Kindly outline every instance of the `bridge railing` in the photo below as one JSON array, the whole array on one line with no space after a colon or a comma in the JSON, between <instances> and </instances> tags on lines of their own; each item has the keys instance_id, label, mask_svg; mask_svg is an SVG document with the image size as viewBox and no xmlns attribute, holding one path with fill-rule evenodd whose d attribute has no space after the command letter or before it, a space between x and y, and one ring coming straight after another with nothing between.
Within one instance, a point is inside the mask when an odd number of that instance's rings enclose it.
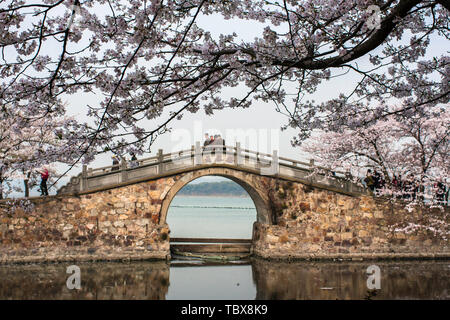
<instances>
[{"instance_id":1,"label":"bridge railing","mask_svg":"<svg viewBox=\"0 0 450 320\"><path fill-rule=\"evenodd\" d=\"M165 154L161 148L156 156L130 161L123 159L119 164L95 168L88 168L84 166L81 174L72 178L68 184L60 189L57 193L73 193L126 182L133 181L152 176L161 175L202 164L231 164L236 166L260 171L262 175L282 175L308 182L353 192L364 192L364 188L349 181L348 176L345 172L334 172L324 167L316 166L313 160L308 163L277 156L276 150L273 154L263 153L241 148L239 142L234 146L217 145L201 146L199 142L189 149Z\"/></svg>"}]
</instances>

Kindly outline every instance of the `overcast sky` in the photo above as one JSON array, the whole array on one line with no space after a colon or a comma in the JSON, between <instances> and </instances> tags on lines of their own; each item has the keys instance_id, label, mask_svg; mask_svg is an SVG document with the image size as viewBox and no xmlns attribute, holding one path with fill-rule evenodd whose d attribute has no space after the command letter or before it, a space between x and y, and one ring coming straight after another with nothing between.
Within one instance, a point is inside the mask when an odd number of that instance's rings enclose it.
<instances>
[{"instance_id":1,"label":"overcast sky","mask_svg":"<svg viewBox=\"0 0 450 320\"><path fill-rule=\"evenodd\" d=\"M182 119L171 123L172 132L159 137L152 147L149 155L145 157L156 155L158 149L162 149L166 152L171 152L189 148L197 141L202 141L204 133L215 134L220 132L226 140L226 145L234 145L237 139L245 147L262 152L271 153L272 149L277 149L280 156L301 160L307 160L310 156L301 152L300 148L293 148L290 141L297 131L290 129L282 132L279 127L287 122L287 118L275 110L275 105L256 102L249 109L226 110L217 111L211 116L206 115L201 109L196 114L186 113ZM251 41L256 37L262 34L263 25L253 22L248 22L240 20L224 20L215 16L201 16L197 22L199 26L209 30L214 38L221 33L228 33L236 32L243 41ZM347 93L352 91L354 86L360 79L360 75L350 72L343 77L333 79L320 85L316 93L308 97L321 102L337 96L341 93ZM103 98L92 94L80 94L67 97L68 106L68 113L80 119L88 120L86 113L86 104L95 105ZM111 154L99 155L89 166L94 167L106 166L111 164ZM431 49L428 55L439 55L450 50L449 43L436 43ZM238 87L225 91L224 96L241 96L246 93ZM77 166L59 184L67 182L69 176L78 174L81 166ZM164 118L148 122L149 129L155 128L157 124L162 123ZM357 62L364 67L365 59L361 59ZM334 73L342 73L341 69L334 69ZM249 137L256 136L256 140L252 138L245 139L245 136ZM57 166L63 172L64 166ZM37 191L33 190L32 194L37 196Z\"/></svg>"}]
</instances>

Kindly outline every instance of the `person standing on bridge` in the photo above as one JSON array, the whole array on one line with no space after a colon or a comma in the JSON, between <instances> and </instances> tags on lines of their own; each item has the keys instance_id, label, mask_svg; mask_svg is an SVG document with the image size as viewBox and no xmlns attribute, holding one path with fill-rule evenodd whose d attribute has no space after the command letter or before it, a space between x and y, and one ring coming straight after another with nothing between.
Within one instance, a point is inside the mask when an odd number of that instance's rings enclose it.
<instances>
[{"instance_id":1,"label":"person standing on bridge","mask_svg":"<svg viewBox=\"0 0 450 320\"><path fill-rule=\"evenodd\" d=\"M220 134L216 134L215 136L214 134L214 141L211 143L214 155L215 155L215 161L222 161L222 154L224 151L223 144L224 146L224 141L221 136Z\"/></svg>"},{"instance_id":2,"label":"person standing on bridge","mask_svg":"<svg viewBox=\"0 0 450 320\"><path fill-rule=\"evenodd\" d=\"M374 172L373 176L374 180L374 192L375 192L379 191L382 187L382 177L380 173L375 169Z\"/></svg>"},{"instance_id":3,"label":"person standing on bridge","mask_svg":"<svg viewBox=\"0 0 450 320\"><path fill-rule=\"evenodd\" d=\"M137 160L137 158L135 154L136 153L131 152L130 155L131 156L130 163L130 168L135 168L139 166L139 164Z\"/></svg>"},{"instance_id":4,"label":"person standing on bridge","mask_svg":"<svg viewBox=\"0 0 450 320\"><path fill-rule=\"evenodd\" d=\"M210 144L210 141L208 133L205 133L205 138L203 146L205 147Z\"/></svg>"},{"instance_id":5,"label":"person standing on bridge","mask_svg":"<svg viewBox=\"0 0 450 320\"><path fill-rule=\"evenodd\" d=\"M40 184L41 196L48 196L47 181L49 177L49 173L48 169L44 167L42 171L38 171L41 175L41 182Z\"/></svg>"},{"instance_id":6,"label":"person standing on bridge","mask_svg":"<svg viewBox=\"0 0 450 320\"><path fill-rule=\"evenodd\" d=\"M375 188L375 180L373 175L371 169L368 169L367 172L365 180L364 178L364 183L365 181L367 187L373 192L374 192Z\"/></svg>"},{"instance_id":7,"label":"person standing on bridge","mask_svg":"<svg viewBox=\"0 0 450 320\"><path fill-rule=\"evenodd\" d=\"M211 135L207 146L209 146L213 145L215 140L213 135Z\"/></svg>"},{"instance_id":8,"label":"person standing on bridge","mask_svg":"<svg viewBox=\"0 0 450 320\"><path fill-rule=\"evenodd\" d=\"M113 167L112 167L111 171L118 171L119 169L119 161L117 157L118 156L113 155L115 156L112 156L112 163Z\"/></svg>"},{"instance_id":9,"label":"person standing on bridge","mask_svg":"<svg viewBox=\"0 0 450 320\"><path fill-rule=\"evenodd\" d=\"M443 205L447 203L445 203L446 197L446 187L442 179L440 179L435 183L434 187L435 191L435 198L437 201L437 203Z\"/></svg>"}]
</instances>

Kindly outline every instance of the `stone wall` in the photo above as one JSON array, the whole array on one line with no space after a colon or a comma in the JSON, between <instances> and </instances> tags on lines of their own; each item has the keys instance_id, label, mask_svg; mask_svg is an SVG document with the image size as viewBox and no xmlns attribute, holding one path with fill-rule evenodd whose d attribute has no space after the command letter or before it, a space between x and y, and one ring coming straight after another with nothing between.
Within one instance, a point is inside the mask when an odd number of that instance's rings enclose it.
<instances>
[{"instance_id":1,"label":"stone wall","mask_svg":"<svg viewBox=\"0 0 450 320\"><path fill-rule=\"evenodd\" d=\"M165 259L170 254L169 241L169 230L167 224L159 224L159 214L162 200L174 182L173 178L165 178L138 184L76 196L53 196L46 198L32 199L33 208L30 212L26 212L21 208L14 210L0 210L0 261L4 263L9 262L76 261L140 259Z\"/></svg>"},{"instance_id":2,"label":"stone wall","mask_svg":"<svg viewBox=\"0 0 450 320\"><path fill-rule=\"evenodd\" d=\"M211 168L192 171L134 184L124 184L108 189L102 189L72 196L55 196L31 199L33 206L27 213L23 208L12 209L5 200L0 201L0 263L28 262L166 259L170 258L170 230L165 221L168 207L176 192L193 179L201 176L214 174L228 177L244 186L255 202L258 213L258 221L254 226L252 253L260 257L286 259L345 258L450 257L449 234L449 211L431 210L416 207L410 212L402 206L364 195L344 194L309 186L293 181L288 181L227 168Z\"/></svg>"},{"instance_id":3,"label":"stone wall","mask_svg":"<svg viewBox=\"0 0 450 320\"><path fill-rule=\"evenodd\" d=\"M294 183L284 182L274 186L273 205L277 219L277 225L266 225L258 223L254 224L254 254L266 258L316 259L351 258L426 258L450 257L450 213L448 208L444 211L438 208L432 209L420 207L414 207L409 210L401 203L394 204L384 199L379 199L369 196L354 196L335 193Z\"/></svg>"}]
</instances>

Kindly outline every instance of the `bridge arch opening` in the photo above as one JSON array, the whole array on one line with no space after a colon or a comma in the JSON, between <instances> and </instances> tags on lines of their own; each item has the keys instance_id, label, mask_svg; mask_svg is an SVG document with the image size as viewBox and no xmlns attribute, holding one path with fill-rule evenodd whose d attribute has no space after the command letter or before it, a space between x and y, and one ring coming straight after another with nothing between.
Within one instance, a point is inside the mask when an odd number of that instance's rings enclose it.
<instances>
[{"instance_id":1,"label":"bridge arch opening","mask_svg":"<svg viewBox=\"0 0 450 320\"><path fill-rule=\"evenodd\" d=\"M186 236L186 232L181 236L174 231L180 228L175 228L174 223L179 223L185 219L189 219L189 214L185 217L175 217L176 212L180 209L180 201L173 201L179 192L181 190L195 180L200 183L199 178L209 176L216 176L227 179L220 179L234 182L245 190L248 197L243 199L231 198L227 200L222 199L218 200L218 196L211 197L203 201L207 203L197 203L200 199L194 199L182 202L187 206L198 207L193 209L198 209L199 212L205 212L209 209L204 210L200 207L216 207L211 209L216 212L216 215L212 213L211 218L217 217L218 211L223 212L223 218L227 219L227 208L220 209L220 207L230 207L228 212L241 208L248 208L253 207L252 211L248 212L249 215L253 215L249 222L248 216L241 221L249 231L247 239L252 238L253 224L256 221L263 223L270 223L269 207L267 201L257 188L253 184L253 182L240 176L243 174L232 170L223 170L219 168L211 168L187 173L178 180L176 182L169 191L163 201L161 208L160 223L167 224L171 230L171 237L196 238L205 238L209 236L197 236L195 232L190 232L193 236ZM217 223L211 223L218 235L208 238L236 238L233 232L229 232L230 236L224 237L224 231L218 231ZM230 228L231 222L223 228ZM195 220L201 223L198 219L200 217L195 217ZM171 208L172 203L175 208ZM169 210L170 209L170 215L168 218ZM185 192L181 192L180 196ZM240 213L244 212L240 209ZM230 214L231 218L234 214ZM221 201L221 203L214 202Z\"/></svg>"},{"instance_id":2,"label":"bridge arch opening","mask_svg":"<svg viewBox=\"0 0 450 320\"><path fill-rule=\"evenodd\" d=\"M185 185L176 195L173 199L169 208L166 221L171 231L171 238L244 239L252 239L253 224L256 220L256 207L246 191L233 181L226 178L211 176L196 179Z\"/></svg>"}]
</instances>

